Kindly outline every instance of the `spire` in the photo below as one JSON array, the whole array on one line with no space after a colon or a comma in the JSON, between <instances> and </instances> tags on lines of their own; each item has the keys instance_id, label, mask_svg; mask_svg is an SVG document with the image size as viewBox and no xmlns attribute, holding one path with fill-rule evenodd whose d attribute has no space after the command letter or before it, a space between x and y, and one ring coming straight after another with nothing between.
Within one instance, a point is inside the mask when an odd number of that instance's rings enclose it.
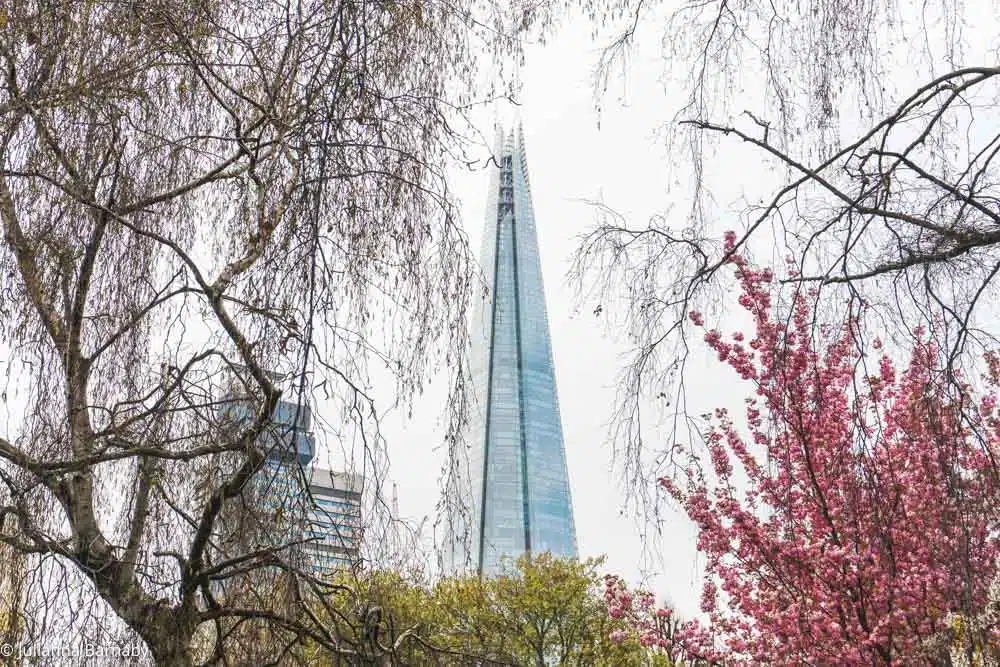
<instances>
[{"instance_id":1,"label":"spire","mask_svg":"<svg viewBox=\"0 0 1000 667\"><path fill-rule=\"evenodd\" d=\"M515 558L523 553L549 551L560 556L576 556L577 550L572 502L558 399L538 244L524 144L524 129L519 114L503 123L498 112L496 158L498 163L491 173L481 261L491 288L489 298L476 303L474 310L474 341L470 356L471 389L476 397L474 412L469 418L470 458L469 495L474 497L474 512L469 521L469 559L483 575L497 573L504 556Z\"/></svg>"},{"instance_id":2,"label":"spire","mask_svg":"<svg viewBox=\"0 0 1000 667\"><path fill-rule=\"evenodd\" d=\"M520 107L505 100L500 100L493 103L492 114L495 133L495 151L500 153L512 151L517 147L517 143L522 137L522 124Z\"/></svg>"}]
</instances>

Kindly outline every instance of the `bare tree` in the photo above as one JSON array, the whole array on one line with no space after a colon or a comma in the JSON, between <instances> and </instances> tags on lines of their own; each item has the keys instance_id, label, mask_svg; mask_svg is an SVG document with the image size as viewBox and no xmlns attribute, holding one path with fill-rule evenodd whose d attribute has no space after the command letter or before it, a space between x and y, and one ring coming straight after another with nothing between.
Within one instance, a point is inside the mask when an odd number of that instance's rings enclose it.
<instances>
[{"instance_id":1,"label":"bare tree","mask_svg":"<svg viewBox=\"0 0 1000 667\"><path fill-rule=\"evenodd\" d=\"M225 538L234 509L255 510L248 492L274 446L278 400L323 402L329 446L357 450L359 461L383 461L366 364L374 358L392 372L402 402L420 389L430 367L455 361L466 340L465 308L471 284L468 248L445 184L444 169L463 149L462 110L477 100L478 52L506 56L518 50L504 9L484 0L461 10L446 3L351 0L184 1L180 0L63 2L29 0L0 6L0 272L0 347L9 355L9 383L3 397L13 430L0 437L0 542L26 557L23 641L127 644L141 638L158 664L234 663L239 641L257 640L256 664L293 660L304 641L349 658L357 652L311 611L328 590L295 562L291 543L248 530L237 548ZM241 420L226 418L234 381L246 410ZM245 595L221 597L218 586L239 580ZM269 370L293 379L282 385Z\"/></svg>"}]
</instances>

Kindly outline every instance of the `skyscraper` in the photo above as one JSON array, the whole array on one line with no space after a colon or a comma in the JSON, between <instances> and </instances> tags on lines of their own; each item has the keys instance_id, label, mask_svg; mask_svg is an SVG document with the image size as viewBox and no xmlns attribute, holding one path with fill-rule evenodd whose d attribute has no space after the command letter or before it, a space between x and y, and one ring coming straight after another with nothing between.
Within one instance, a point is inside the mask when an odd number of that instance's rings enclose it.
<instances>
[{"instance_id":1,"label":"skyscraper","mask_svg":"<svg viewBox=\"0 0 1000 667\"><path fill-rule=\"evenodd\" d=\"M470 425L471 446L470 467L472 506L468 560L483 574L495 573L503 556L515 558L526 552L551 552L556 556L575 557L577 550L573 515L538 246L522 130L499 139L496 154L499 164L492 169L481 259L490 287L488 298L474 306L471 376L475 396Z\"/></svg>"},{"instance_id":2,"label":"skyscraper","mask_svg":"<svg viewBox=\"0 0 1000 667\"><path fill-rule=\"evenodd\" d=\"M363 479L360 475L342 472L336 472L321 468L315 468L310 471L309 487L313 502L308 513L308 521L305 531L305 538L311 540L305 544L306 561L316 574L324 574L343 567L351 567L359 563L359 551L363 528L361 522Z\"/></svg>"},{"instance_id":3,"label":"skyscraper","mask_svg":"<svg viewBox=\"0 0 1000 667\"><path fill-rule=\"evenodd\" d=\"M225 518L238 550L251 551L264 545L277 546L296 545L282 552L295 564L320 575L357 563L362 534L361 513L363 480L360 476L309 466L314 463L315 440L312 430L312 408L308 400L280 400L277 405L270 428L259 441L266 458L263 467L251 481L244 493L250 511L236 511ZM237 425L253 419L253 405L241 397L239 387L235 383L223 403L223 416ZM273 383L281 384L284 377L270 372Z\"/></svg>"},{"instance_id":4,"label":"skyscraper","mask_svg":"<svg viewBox=\"0 0 1000 667\"><path fill-rule=\"evenodd\" d=\"M303 491L302 471L312 460L315 447L314 437L311 431L312 411L309 402L293 400L278 401L271 423L256 443L265 457L264 464L244 490L243 497L246 502L230 505L222 523L236 552L250 552L265 546L275 547L299 541L301 520L307 510L308 500ZM237 432L256 417L257 404L247 397L242 376L248 371L238 366L227 392L220 404L223 429ZM285 378L269 371L270 380L280 386Z\"/></svg>"}]
</instances>

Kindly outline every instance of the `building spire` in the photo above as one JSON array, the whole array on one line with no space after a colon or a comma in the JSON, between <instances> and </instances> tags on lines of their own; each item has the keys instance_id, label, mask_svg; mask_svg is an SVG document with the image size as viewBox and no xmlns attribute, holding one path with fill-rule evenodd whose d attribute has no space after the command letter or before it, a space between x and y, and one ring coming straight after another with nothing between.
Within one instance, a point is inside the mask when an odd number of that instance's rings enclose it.
<instances>
[{"instance_id":1,"label":"building spire","mask_svg":"<svg viewBox=\"0 0 1000 667\"><path fill-rule=\"evenodd\" d=\"M538 244L523 138L523 125L516 108L505 107L508 122L502 123L498 108L496 167L491 173L481 264L490 282L490 297L474 306L474 338L470 358L471 384L477 404L469 423L471 453L470 492L474 499L474 512L470 522L470 560L482 574L491 575L500 571L504 557L516 558L522 554L547 551L561 557L576 557L577 551L573 509L559 407Z\"/></svg>"}]
</instances>

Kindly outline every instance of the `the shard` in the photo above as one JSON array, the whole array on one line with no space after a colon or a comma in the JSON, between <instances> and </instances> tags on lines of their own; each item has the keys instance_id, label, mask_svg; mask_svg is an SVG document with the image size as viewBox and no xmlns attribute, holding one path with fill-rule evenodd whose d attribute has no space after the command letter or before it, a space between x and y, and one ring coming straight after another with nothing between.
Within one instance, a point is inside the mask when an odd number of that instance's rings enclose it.
<instances>
[{"instance_id":1,"label":"the shard","mask_svg":"<svg viewBox=\"0 0 1000 667\"><path fill-rule=\"evenodd\" d=\"M548 551L563 558L577 556L576 536L533 208L521 128L500 137L492 166L481 262L489 283L488 297L474 305L470 378L476 395L470 423L470 492L472 496L467 562L484 575L496 574L504 557L514 559L526 552L537 553Z\"/></svg>"}]
</instances>

